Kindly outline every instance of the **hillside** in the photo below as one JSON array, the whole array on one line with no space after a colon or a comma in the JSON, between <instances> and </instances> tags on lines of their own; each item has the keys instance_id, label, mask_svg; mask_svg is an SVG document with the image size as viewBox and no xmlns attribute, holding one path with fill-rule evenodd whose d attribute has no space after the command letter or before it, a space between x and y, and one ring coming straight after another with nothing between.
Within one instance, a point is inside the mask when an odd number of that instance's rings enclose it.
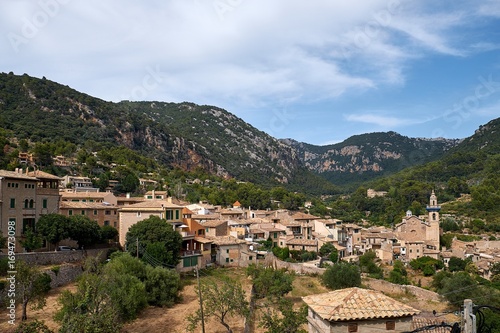
<instances>
[{"instance_id":1,"label":"hillside","mask_svg":"<svg viewBox=\"0 0 500 333\"><path fill-rule=\"evenodd\" d=\"M318 192L332 192L332 187L304 168L294 149L251 126L223 109L210 106L201 106L190 103L134 102L111 103L84 94L44 78L39 79L24 75L20 76L2 73L0 77L0 126L3 130L4 146L10 137L14 142L24 139L31 143L65 141L81 146L91 141L102 147L124 146L144 155L169 168L178 167L188 170L199 168L226 178L235 178L268 186L282 184L293 188L307 184L314 186L309 188Z\"/></svg>"},{"instance_id":2,"label":"hillside","mask_svg":"<svg viewBox=\"0 0 500 333\"><path fill-rule=\"evenodd\" d=\"M424 168L410 168L409 175L429 181L446 181L452 176L465 177L482 169L486 160L485 156L498 150L498 120L483 126L472 137L462 140L409 138L393 132L356 135L334 145L317 146L288 139L279 140L255 128L229 112L217 107L190 103L144 102L107 102L43 78L0 73L0 141L4 148L0 153L0 168L6 168L16 152L13 148L24 141L31 147L38 143L57 143L58 147L48 152L74 158L83 146L89 154L105 149L125 147L143 173L156 172L158 168L190 170L200 169L221 177L253 182L268 187L283 185L291 190L315 194L327 194L338 193L338 184L350 189L364 182L391 175L413 166L425 164ZM43 159L37 150L38 165L42 167L51 159Z\"/></svg>"},{"instance_id":3,"label":"hillside","mask_svg":"<svg viewBox=\"0 0 500 333\"><path fill-rule=\"evenodd\" d=\"M347 184L358 183L399 171L405 168L425 163L439 158L448 150L458 144L461 140L413 138L406 137L394 132L379 132L353 136L340 143L324 146L316 146L291 140L284 140L298 150L300 158L310 170L320 175L330 181L337 184Z\"/></svg>"}]
</instances>

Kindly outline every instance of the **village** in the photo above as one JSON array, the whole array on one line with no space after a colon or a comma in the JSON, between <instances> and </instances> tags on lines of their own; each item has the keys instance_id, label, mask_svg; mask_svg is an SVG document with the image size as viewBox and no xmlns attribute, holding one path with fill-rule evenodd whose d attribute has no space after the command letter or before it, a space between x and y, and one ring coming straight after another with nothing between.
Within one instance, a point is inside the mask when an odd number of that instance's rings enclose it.
<instances>
[{"instance_id":1,"label":"village","mask_svg":"<svg viewBox=\"0 0 500 333\"><path fill-rule=\"evenodd\" d=\"M13 234L7 226L17 223L15 251L20 254L24 251L20 242L26 229L35 227L39 217L45 214L55 213L67 216L81 215L89 217L101 226L112 226L118 230L118 236L112 245L123 249L126 245L126 236L129 229L140 221L155 216L166 221L182 236L181 260L175 269L180 273L211 267L247 267L252 264L270 264L270 253L261 247L264 241L270 242L273 247L287 248L291 251L305 251L317 253L324 244L332 244L338 252L338 260L354 263L358 261L360 256L371 251L380 263L390 266L397 260L406 263L422 257L428 257L443 261L446 267L452 257L472 260L480 276L486 279L491 277L491 267L500 261L500 242L487 239L466 242L454 239L451 248L440 248L440 209L438 198L433 190L426 207L427 215L415 216L409 210L393 228L371 227L362 224L345 223L337 219L325 219L309 214L306 208L301 211L291 211L284 209L255 210L250 207L244 207L237 201L230 207L213 206L207 202L189 203L169 196L167 191L148 190L143 196L115 196L111 191L103 192L93 186L90 178L79 176L58 177L39 170L25 171L19 169L15 171L0 170L0 195L2 199L1 221L10 221L1 225L4 236ZM304 302L309 305L309 332L323 332L336 315L338 320L347 320L347 332L358 332L353 322L363 318L363 314L332 313L329 309L334 299L355 308L362 308L364 303L377 304L369 318L376 320L369 325L380 325L389 330L410 328L411 318L420 312L373 290L355 288L304 297ZM316 259L300 264L280 266L300 274L321 274L324 270L321 259ZM76 243L70 239L60 242L59 249L75 249ZM46 241L38 252L59 250ZM379 192L369 189L367 196L383 196L385 192ZM140 179L142 185L155 184L152 180ZM392 315L387 316L387 311L397 312L394 322Z\"/></svg>"}]
</instances>

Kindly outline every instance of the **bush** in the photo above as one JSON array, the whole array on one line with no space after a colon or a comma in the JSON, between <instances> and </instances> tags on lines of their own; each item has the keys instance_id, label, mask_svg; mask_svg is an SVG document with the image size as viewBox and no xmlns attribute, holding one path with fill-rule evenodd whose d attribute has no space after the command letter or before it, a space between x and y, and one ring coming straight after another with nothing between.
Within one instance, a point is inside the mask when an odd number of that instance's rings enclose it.
<instances>
[{"instance_id":1,"label":"bush","mask_svg":"<svg viewBox=\"0 0 500 333\"><path fill-rule=\"evenodd\" d=\"M145 285L148 299L150 305L171 307L180 300L181 283L179 274L174 270L170 270L160 267L153 268L153 267L147 265Z\"/></svg>"},{"instance_id":2,"label":"bush","mask_svg":"<svg viewBox=\"0 0 500 333\"><path fill-rule=\"evenodd\" d=\"M328 288L335 289L339 289L353 287L359 287L361 284L361 273L358 265L342 262L331 266L327 268L322 277L324 283Z\"/></svg>"}]
</instances>

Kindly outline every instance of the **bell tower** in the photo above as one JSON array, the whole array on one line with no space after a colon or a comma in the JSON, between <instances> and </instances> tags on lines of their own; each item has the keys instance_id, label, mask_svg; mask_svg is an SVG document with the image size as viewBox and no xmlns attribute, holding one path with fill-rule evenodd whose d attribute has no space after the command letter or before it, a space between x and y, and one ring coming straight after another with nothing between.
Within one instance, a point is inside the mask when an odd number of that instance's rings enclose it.
<instances>
[{"instance_id":1,"label":"bell tower","mask_svg":"<svg viewBox=\"0 0 500 333\"><path fill-rule=\"evenodd\" d=\"M428 222L429 226L427 229L427 241L431 243L435 248L437 250L439 250L440 234L440 228L439 226L440 222L440 218L439 213L441 208L438 204L437 199L437 195L436 197L435 193L433 189L429 201L429 205L427 205L426 209L428 212Z\"/></svg>"},{"instance_id":2,"label":"bell tower","mask_svg":"<svg viewBox=\"0 0 500 333\"><path fill-rule=\"evenodd\" d=\"M435 194L434 190L433 190L430 197L429 204L426 208L429 214L428 222L430 223L437 222L438 225L440 221L439 215L439 212L441 208L438 204L437 201L437 197Z\"/></svg>"}]
</instances>

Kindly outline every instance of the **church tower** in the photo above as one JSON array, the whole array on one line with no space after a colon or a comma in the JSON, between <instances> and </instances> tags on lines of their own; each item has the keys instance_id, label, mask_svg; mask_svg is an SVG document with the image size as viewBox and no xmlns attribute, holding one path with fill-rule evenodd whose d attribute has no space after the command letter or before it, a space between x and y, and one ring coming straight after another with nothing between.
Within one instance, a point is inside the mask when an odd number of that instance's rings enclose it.
<instances>
[{"instance_id":1,"label":"church tower","mask_svg":"<svg viewBox=\"0 0 500 333\"><path fill-rule=\"evenodd\" d=\"M430 223L437 222L438 225L440 220L439 216L439 212L441 208L437 203L437 197L435 194L434 190L433 190L430 197L429 204L426 208L429 214L428 222Z\"/></svg>"},{"instance_id":2,"label":"church tower","mask_svg":"<svg viewBox=\"0 0 500 333\"><path fill-rule=\"evenodd\" d=\"M428 212L428 222L429 226L427 230L427 241L432 242L435 249L439 250L439 246L440 228L439 230L440 218L439 213L441 208L438 204L437 200L437 196L435 194L434 190L433 190L430 197L429 204L426 208Z\"/></svg>"}]
</instances>

